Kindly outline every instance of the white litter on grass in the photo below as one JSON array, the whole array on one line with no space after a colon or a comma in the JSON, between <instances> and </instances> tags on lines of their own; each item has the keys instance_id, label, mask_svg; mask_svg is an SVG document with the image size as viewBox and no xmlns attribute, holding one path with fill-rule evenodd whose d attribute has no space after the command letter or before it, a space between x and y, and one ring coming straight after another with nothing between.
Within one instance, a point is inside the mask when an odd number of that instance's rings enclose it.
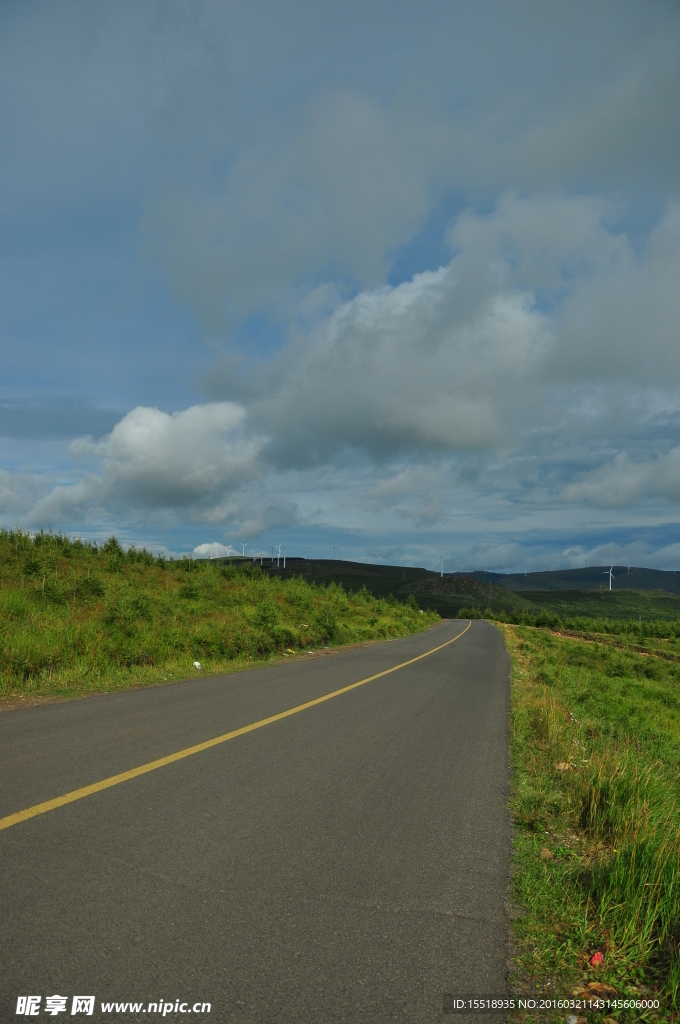
<instances>
[{"instance_id":1,"label":"white litter on grass","mask_svg":"<svg viewBox=\"0 0 680 1024\"><path fill-rule=\"evenodd\" d=\"M196 669L200 671L201 670L201 666L200 662L196 661L195 660L193 664Z\"/></svg>"}]
</instances>

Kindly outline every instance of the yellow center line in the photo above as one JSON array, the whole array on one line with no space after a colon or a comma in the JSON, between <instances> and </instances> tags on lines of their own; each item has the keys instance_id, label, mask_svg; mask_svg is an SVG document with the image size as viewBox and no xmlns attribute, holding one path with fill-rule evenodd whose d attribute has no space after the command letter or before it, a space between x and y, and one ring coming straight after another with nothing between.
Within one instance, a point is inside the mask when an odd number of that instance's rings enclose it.
<instances>
[{"instance_id":1,"label":"yellow center line","mask_svg":"<svg viewBox=\"0 0 680 1024\"><path fill-rule=\"evenodd\" d=\"M0 831L24 821L84 798L201 752L299 713L415 663L443 649L461 637L472 626L470 621L463 631L450 640L414 658L300 705L158 759L47 801L35 805L0 819Z\"/></svg>"}]
</instances>

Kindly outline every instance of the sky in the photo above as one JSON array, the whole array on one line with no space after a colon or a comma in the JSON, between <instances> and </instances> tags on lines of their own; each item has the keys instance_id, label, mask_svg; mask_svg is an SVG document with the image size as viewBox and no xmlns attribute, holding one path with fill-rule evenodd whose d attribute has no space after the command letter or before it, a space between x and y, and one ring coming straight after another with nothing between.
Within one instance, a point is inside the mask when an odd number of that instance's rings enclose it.
<instances>
[{"instance_id":1,"label":"sky","mask_svg":"<svg viewBox=\"0 0 680 1024\"><path fill-rule=\"evenodd\" d=\"M6 0L0 7L0 525L132 544L173 553L267 552L283 543L288 553L405 564L505 571L614 563L680 569L680 7L675 0L538 2L258 2L120 0L115 4Z\"/></svg>"}]
</instances>

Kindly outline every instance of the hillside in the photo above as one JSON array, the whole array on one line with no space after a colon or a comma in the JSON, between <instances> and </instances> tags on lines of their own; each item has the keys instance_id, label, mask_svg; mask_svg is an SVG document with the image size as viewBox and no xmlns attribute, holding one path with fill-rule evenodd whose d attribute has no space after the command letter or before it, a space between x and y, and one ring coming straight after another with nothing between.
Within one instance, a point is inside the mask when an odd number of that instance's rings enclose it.
<instances>
[{"instance_id":1,"label":"hillside","mask_svg":"<svg viewBox=\"0 0 680 1024\"><path fill-rule=\"evenodd\" d=\"M170 561L133 548L125 553L113 537L102 547L44 534L32 538L24 533L1 531L0 536L0 694L73 693L196 675L195 660L203 671L214 672L276 656L290 657L319 648L405 635L419 631L438 620L435 612L421 612L414 596L401 604L393 596L375 597L364 589L350 595L334 583L326 587L297 577L273 578L248 560L235 563L190 560Z\"/></svg>"},{"instance_id":2,"label":"hillside","mask_svg":"<svg viewBox=\"0 0 680 1024\"><path fill-rule=\"evenodd\" d=\"M680 574L643 569L633 569L615 580L612 591L603 583L602 568L598 568L516 576L492 573L446 574L442 577L436 572L420 568L328 560L287 559L286 568L265 562L262 570L269 576L283 578L301 577L308 581L327 586L334 582L350 594L363 588L376 597L392 596L400 602L414 595L420 607L433 610L445 617L453 617L471 610L506 616L510 619L550 617L564 619L579 617L616 620L674 620L680 617L680 589ZM625 587L618 579L625 579ZM669 589L660 589L662 583Z\"/></svg>"},{"instance_id":3,"label":"hillside","mask_svg":"<svg viewBox=\"0 0 680 1024\"><path fill-rule=\"evenodd\" d=\"M435 572L420 568L330 560L288 559L286 567L264 562L263 570L270 576L282 578L300 577L311 582L328 586L333 583L342 587L348 593L357 592L363 588L376 597L392 596L399 601L407 601L413 594L421 608L434 610L443 617L455 617L460 610L472 605L483 609L490 606L496 611L517 612L528 609L530 605L524 597L493 583L483 582L470 575L441 576Z\"/></svg>"},{"instance_id":4,"label":"hillside","mask_svg":"<svg viewBox=\"0 0 680 1024\"><path fill-rule=\"evenodd\" d=\"M585 568L539 572L506 574L477 571L471 574L481 582L491 581L507 589L518 592L551 591L576 591L609 590L608 575L610 564ZM612 591L629 590L655 590L680 595L680 573L630 566L619 566L613 565Z\"/></svg>"}]
</instances>

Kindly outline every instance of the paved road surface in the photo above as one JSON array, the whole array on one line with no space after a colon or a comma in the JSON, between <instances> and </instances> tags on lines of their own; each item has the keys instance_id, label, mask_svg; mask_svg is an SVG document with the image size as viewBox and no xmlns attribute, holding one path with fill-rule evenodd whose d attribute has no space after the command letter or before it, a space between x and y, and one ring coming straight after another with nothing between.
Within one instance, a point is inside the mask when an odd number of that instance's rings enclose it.
<instances>
[{"instance_id":1,"label":"paved road surface","mask_svg":"<svg viewBox=\"0 0 680 1024\"><path fill-rule=\"evenodd\" d=\"M442 1015L442 993L496 994L505 991L507 928L506 895L509 868L508 769L509 661L499 632L487 622L476 621L456 642L413 664L283 720L111 788L0 831L0 1020L14 1020L18 995L41 994L41 1020L67 1020L67 1015L45 1016L45 996L67 995L69 1021L73 994L97 995L94 1019L153 1021L153 1013L101 1013L100 1001L211 1003L211 1014L169 1014L167 1019L254 1022L359 1022L461 1020ZM412 638L257 670L15 711L0 715L0 818L316 698L427 651L462 632L467 623L452 621Z\"/></svg>"}]
</instances>

